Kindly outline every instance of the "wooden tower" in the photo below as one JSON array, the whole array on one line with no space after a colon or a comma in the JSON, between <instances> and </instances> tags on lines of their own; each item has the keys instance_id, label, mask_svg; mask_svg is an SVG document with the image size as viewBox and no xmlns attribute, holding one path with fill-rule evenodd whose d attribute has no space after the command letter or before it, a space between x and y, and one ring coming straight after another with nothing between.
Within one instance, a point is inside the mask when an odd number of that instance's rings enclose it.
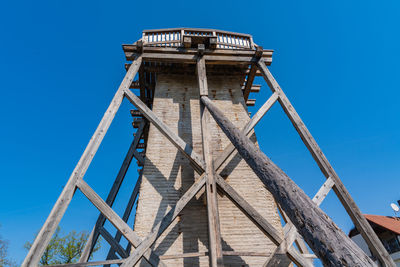
<instances>
[{"instance_id":1,"label":"wooden tower","mask_svg":"<svg viewBox=\"0 0 400 267\"><path fill-rule=\"evenodd\" d=\"M342 234L340 229L325 229L318 219L325 216L318 207L330 190L333 189L378 261L385 266L395 265L295 110L267 68L271 64L273 51L264 49L254 43L251 35L208 29L176 28L144 31L142 38L133 44L123 46L126 59L132 63L126 64L127 73L100 123L49 216L34 242L22 266L36 266L68 206L77 188L99 209L100 213L79 262L61 266L93 266L118 264L124 266L288 266L293 262L299 266L313 266L313 258L319 257L325 265L335 265L335 257L351 265L346 257L340 258L342 248L330 247L329 238L308 234L314 230L329 237L330 231L353 251L349 257L364 266L371 264ZM313 198L303 197L309 205L306 209L316 210L315 215L303 212L295 205L290 207L291 193L283 199L283 192L293 184L275 188L263 177L277 177L285 173L270 171L257 163L258 149L254 128L275 102L279 102L327 179ZM124 97L136 107L131 112L136 133L109 194L105 201L85 182L83 178ZM112 207L133 157L141 167L138 180L121 218ZM258 92L261 86L253 84L255 76L263 76L272 92L271 96L250 119L247 107L255 104L255 99L249 99L250 92ZM100 262L88 262L93 247L100 235L112 246L106 259ZM114 237L103 227L107 219L118 230ZM137 201L134 226L126 224ZM120 243L122 236L129 242L125 248ZM310 253L304 239L315 253ZM281 216L286 223L282 228ZM326 219L327 225L335 225ZM262 164L269 164L266 158Z\"/></svg>"}]
</instances>

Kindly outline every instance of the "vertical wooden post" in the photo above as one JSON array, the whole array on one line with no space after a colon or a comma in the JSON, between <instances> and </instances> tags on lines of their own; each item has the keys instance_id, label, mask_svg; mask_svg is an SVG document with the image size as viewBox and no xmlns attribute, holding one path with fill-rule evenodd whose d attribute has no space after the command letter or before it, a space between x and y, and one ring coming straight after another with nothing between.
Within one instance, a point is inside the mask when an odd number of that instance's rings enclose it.
<instances>
[{"instance_id":1,"label":"vertical wooden post","mask_svg":"<svg viewBox=\"0 0 400 267\"><path fill-rule=\"evenodd\" d=\"M128 90L142 62L142 58L140 55L132 64L129 69L115 95L112 101L90 141L80 159L58 199L46 221L38 234L21 266L24 267L30 267L37 266L43 253L63 216L76 190L77 182L83 178L93 158L105 135L115 115L118 110L123 99L125 90Z\"/></svg>"},{"instance_id":2,"label":"vertical wooden post","mask_svg":"<svg viewBox=\"0 0 400 267\"><path fill-rule=\"evenodd\" d=\"M201 123L203 147L203 154L206 166L206 189L207 207L209 239L209 254L210 266L214 267L219 266L223 266L223 260L221 240L220 225L218 208L217 197L217 189L215 179L215 170L213 162L210 126L211 120L209 112L200 101L201 113ZM199 57L197 64L197 73L200 96L208 96L208 90L205 61L203 57Z\"/></svg>"},{"instance_id":3,"label":"vertical wooden post","mask_svg":"<svg viewBox=\"0 0 400 267\"><path fill-rule=\"evenodd\" d=\"M259 60L257 64L261 73L271 90L279 95L279 102L306 146L323 173L328 180L330 176L334 183L333 189L357 228L367 243L372 252L381 262L385 266L395 266L395 264L388 253L354 201L329 162L307 128L274 78L263 61Z\"/></svg>"}]
</instances>

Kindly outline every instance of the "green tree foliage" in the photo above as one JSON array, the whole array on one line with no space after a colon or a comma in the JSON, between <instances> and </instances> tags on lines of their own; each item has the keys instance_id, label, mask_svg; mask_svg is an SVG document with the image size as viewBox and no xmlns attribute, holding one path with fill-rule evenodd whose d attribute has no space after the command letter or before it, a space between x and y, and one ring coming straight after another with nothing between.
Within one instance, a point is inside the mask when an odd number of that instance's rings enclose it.
<instances>
[{"instance_id":1,"label":"green tree foliage","mask_svg":"<svg viewBox=\"0 0 400 267\"><path fill-rule=\"evenodd\" d=\"M1 235L0 238L0 267L12 267L16 266L16 263L8 257L8 241L2 239Z\"/></svg>"},{"instance_id":2,"label":"green tree foliage","mask_svg":"<svg viewBox=\"0 0 400 267\"><path fill-rule=\"evenodd\" d=\"M89 236L86 232L80 232L72 231L66 235L63 236L61 233L60 227L58 227L43 254L40 261L40 265L44 266L47 265L59 264L68 263L76 263L79 259L83 251L85 245ZM99 240L94 248L92 254L100 249L100 238ZM30 248L32 244L28 242L25 245L26 250Z\"/></svg>"}]
</instances>

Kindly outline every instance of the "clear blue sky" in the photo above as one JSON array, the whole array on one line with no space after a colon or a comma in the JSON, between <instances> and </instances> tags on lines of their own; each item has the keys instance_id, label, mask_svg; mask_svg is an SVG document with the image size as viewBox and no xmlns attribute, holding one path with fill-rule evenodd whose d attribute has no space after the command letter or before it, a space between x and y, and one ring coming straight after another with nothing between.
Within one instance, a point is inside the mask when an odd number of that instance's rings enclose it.
<instances>
[{"instance_id":1,"label":"clear blue sky","mask_svg":"<svg viewBox=\"0 0 400 267\"><path fill-rule=\"evenodd\" d=\"M140 38L142 29L177 27L197 27L214 28L252 34L256 43L275 50L274 59L271 70L323 150L363 212L369 214L394 215L388 204L400 198L400 157L399 78L400 68L399 1L298 1L153 1L2 1L0 5L0 25L1 29L0 54L1 105L0 158L1 173L0 200L0 234L10 242L10 254L17 262L21 262L26 254L22 244L32 240L46 218L95 129L125 73L121 43L131 43ZM312 196L324 180L322 175L281 109L277 104L257 128L258 138L263 150ZM130 105L125 101L87 174L86 180L104 198L115 176L132 137ZM98 213L81 194L77 193L62 222L63 230L90 230ZM322 206L347 233L353 225L333 193ZM136 167L132 166L116 207L119 212L136 178ZM257 109L267 98L269 90L263 82L262 92L257 96Z\"/></svg>"}]
</instances>

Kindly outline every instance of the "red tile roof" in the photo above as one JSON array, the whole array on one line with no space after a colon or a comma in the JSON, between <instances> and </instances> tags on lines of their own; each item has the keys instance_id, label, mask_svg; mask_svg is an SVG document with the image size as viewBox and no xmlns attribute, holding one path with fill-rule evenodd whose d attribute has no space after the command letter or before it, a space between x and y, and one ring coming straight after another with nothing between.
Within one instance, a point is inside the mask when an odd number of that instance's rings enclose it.
<instances>
[{"instance_id":1,"label":"red tile roof","mask_svg":"<svg viewBox=\"0 0 400 267\"><path fill-rule=\"evenodd\" d=\"M376 215L370 215L364 214L364 215L368 221L372 222L395 233L400 235L400 219L395 217L384 216Z\"/></svg>"}]
</instances>

